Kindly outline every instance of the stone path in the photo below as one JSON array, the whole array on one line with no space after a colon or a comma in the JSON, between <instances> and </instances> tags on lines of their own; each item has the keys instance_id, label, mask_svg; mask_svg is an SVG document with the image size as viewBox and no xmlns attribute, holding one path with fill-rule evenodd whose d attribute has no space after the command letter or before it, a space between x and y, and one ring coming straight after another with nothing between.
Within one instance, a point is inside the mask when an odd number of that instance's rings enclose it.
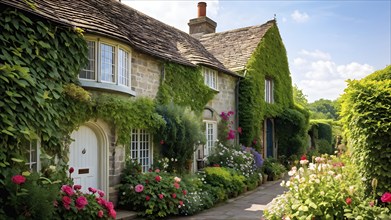
<instances>
[{"instance_id":1,"label":"stone path","mask_svg":"<svg viewBox=\"0 0 391 220\"><path fill-rule=\"evenodd\" d=\"M263 211L268 203L274 198L278 195L283 193L286 188L280 187L281 180L277 181L270 181L264 184L252 191L247 192L235 198L231 199L224 203L210 209L201 212L195 215L191 216L187 216L171 217L166 219L181 220L221 220L225 219L230 220L261 220Z\"/></svg>"}]
</instances>

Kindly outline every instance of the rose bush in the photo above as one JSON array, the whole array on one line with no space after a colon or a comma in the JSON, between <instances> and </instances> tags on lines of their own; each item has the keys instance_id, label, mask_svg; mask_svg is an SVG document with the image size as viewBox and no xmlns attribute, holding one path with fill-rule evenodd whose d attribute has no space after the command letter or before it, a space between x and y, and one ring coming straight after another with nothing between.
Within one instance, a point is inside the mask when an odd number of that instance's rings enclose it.
<instances>
[{"instance_id":1,"label":"rose bush","mask_svg":"<svg viewBox=\"0 0 391 220\"><path fill-rule=\"evenodd\" d=\"M290 179L286 182L280 184L290 189L282 195L274 199L264 212L264 216L268 219L342 219L390 219L390 209L378 203L375 192L376 186L376 181L374 181L374 190L373 197L369 198L365 196L363 182L354 165L345 157L339 158L335 156L326 156L317 157L311 162L305 157L301 158L300 163L301 167L294 167L288 172Z\"/></svg>"}]
</instances>

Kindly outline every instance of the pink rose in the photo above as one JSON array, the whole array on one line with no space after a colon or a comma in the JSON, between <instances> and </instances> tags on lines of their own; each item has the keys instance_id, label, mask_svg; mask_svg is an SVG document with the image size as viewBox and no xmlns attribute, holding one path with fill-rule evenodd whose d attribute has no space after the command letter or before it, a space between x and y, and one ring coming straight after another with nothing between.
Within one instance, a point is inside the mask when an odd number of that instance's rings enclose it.
<instances>
[{"instance_id":1,"label":"pink rose","mask_svg":"<svg viewBox=\"0 0 391 220\"><path fill-rule=\"evenodd\" d=\"M71 186L67 185L63 185L61 188L61 190L67 194L68 196L72 196L74 193L73 188Z\"/></svg>"},{"instance_id":2,"label":"pink rose","mask_svg":"<svg viewBox=\"0 0 391 220\"><path fill-rule=\"evenodd\" d=\"M390 203L391 201L391 193L390 192L386 192L382 195L381 200L382 202L386 203Z\"/></svg>"},{"instance_id":3,"label":"pink rose","mask_svg":"<svg viewBox=\"0 0 391 220\"><path fill-rule=\"evenodd\" d=\"M177 196L174 192L172 195L172 199L173 197L175 199Z\"/></svg>"},{"instance_id":4,"label":"pink rose","mask_svg":"<svg viewBox=\"0 0 391 220\"><path fill-rule=\"evenodd\" d=\"M69 172L71 175L74 171L74 168L72 167L69 168Z\"/></svg>"},{"instance_id":5,"label":"pink rose","mask_svg":"<svg viewBox=\"0 0 391 220\"><path fill-rule=\"evenodd\" d=\"M187 191L185 190L182 191L184 196L185 195L187 194Z\"/></svg>"},{"instance_id":6,"label":"pink rose","mask_svg":"<svg viewBox=\"0 0 391 220\"><path fill-rule=\"evenodd\" d=\"M97 189L93 188L94 187L89 187L88 190L93 193L93 194L97 192Z\"/></svg>"},{"instance_id":7,"label":"pink rose","mask_svg":"<svg viewBox=\"0 0 391 220\"><path fill-rule=\"evenodd\" d=\"M114 206L112 202L106 201L105 205L108 210L110 210L114 208Z\"/></svg>"},{"instance_id":8,"label":"pink rose","mask_svg":"<svg viewBox=\"0 0 391 220\"><path fill-rule=\"evenodd\" d=\"M145 201L149 201L150 200L150 196L147 195L145 199L147 200Z\"/></svg>"},{"instance_id":9,"label":"pink rose","mask_svg":"<svg viewBox=\"0 0 391 220\"><path fill-rule=\"evenodd\" d=\"M75 191L76 189L76 191L81 189L83 187L80 185L74 185L73 187Z\"/></svg>"},{"instance_id":10,"label":"pink rose","mask_svg":"<svg viewBox=\"0 0 391 220\"><path fill-rule=\"evenodd\" d=\"M99 197L97 197L96 200L99 205L104 206L105 206L106 202L103 198Z\"/></svg>"},{"instance_id":11,"label":"pink rose","mask_svg":"<svg viewBox=\"0 0 391 220\"><path fill-rule=\"evenodd\" d=\"M238 126L237 131L239 134L242 134L242 129L243 128L239 127Z\"/></svg>"},{"instance_id":12,"label":"pink rose","mask_svg":"<svg viewBox=\"0 0 391 220\"><path fill-rule=\"evenodd\" d=\"M109 215L114 219L116 219L116 211L114 209L110 209L109 211Z\"/></svg>"},{"instance_id":13,"label":"pink rose","mask_svg":"<svg viewBox=\"0 0 391 220\"><path fill-rule=\"evenodd\" d=\"M69 210L70 209L71 199L71 198L67 196L63 196L62 198L62 202L65 209Z\"/></svg>"},{"instance_id":14,"label":"pink rose","mask_svg":"<svg viewBox=\"0 0 391 220\"><path fill-rule=\"evenodd\" d=\"M182 206L183 206L183 201L179 201L179 205Z\"/></svg>"},{"instance_id":15,"label":"pink rose","mask_svg":"<svg viewBox=\"0 0 391 220\"><path fill-rule=\"evenodd\" d=\"M164 197L164 195L162 194L160 194L158 195L160 199L163 199Z\"/></svg>"},{"instance_id":16,"label":"pink rose","mask_svg":"<svg viewBox=\"0 0 391 220\"><path fill-rule=\"evenodd\" d=\"M346 197L346 201L347 205L350 205L352 203L352 199L348 197L347 199Z\"/></svg>"},{"instance_id":17,"label":"pink rose","mask_svg":"<svg viewBox=\"0 0 391 220\"><path fill-rule=\"evenodd\" d=\"M174 187L177 189L179 189L180 185L180 183L179 185L176 181L174 184Z\"/></svg>"},{"instance_id":18,"label":"pink rose","mask_svg":"<svg viewBox=\"0 0 391 220\"><path fill-rule=\"evenodd\" d=\"M159 182L161 181L161 177L160 176L156 176L155 179L158 183Z\"/></svg>"},{"instance_id":19,"label":"pink rose","mask_svg":"<svg viewBox=\"0 0 391 220\"><path fill-rule=\"evenodd\" d=\"M156 169L155 172L158 173L160 172L160 169Z\"/></svg>"},{"instance_id":20,"label":"pink rose","mask_svg":"<svg viewBox=\"0 0 391 220\"><path fill-rule=\"evenodd\" d=\"M75 202L76 207L79 209L83 209L88 203L87 199L83 196L81 196L77 198Z\"/></svg>"},{"instance_id":21,"label":"pink rose","mask_svg":"<svg viewBox=\"0 0 391 220\"><path fill-rule=\"evenodd\" d=\"M178 183L181 181L181 178L177 177L174 177L174 181Z\"/></svg>"},{"instance_id":22,"label":"pink rose","mask_svg":"<svg viewBox=\"0 0 391 220\"><path fill-rule=\"evenodd\" d=\"M144 188L144 186L140 184L139 184L135 186L135 191L138 193L142 192Z\"/></svg>"},{"instance_id":23,"label":"pink rose","mask_svg":"<svg viewBox=\"0 0 391 220\"><path fill-rule=\"evenodd\" d=\"M19 185L25 182L26 180L26 178L24 176L20 175L16 175L12 177L12 182L18 185Z\"/></svg>"},{"instance_id":24,"label":"pink rose","mask_svg":"<svg viewBox=\"0 0 391 220\"><path fill-rule=\"evenodd\" d=\"M97 215L98 215L99 218L102 218L104 214L102 210L99 210Z\"/></svg>"},{"instance_id":25,"label":"pink rose","mask_svg":"<svg viewBox=\"0 0 391 220\"><path fill-rule=\"evenodd\" d=\"M104 191L100 190L98 190L98 193L100 197L104 197L105 195Z\"/></svg>"}]
</instances>

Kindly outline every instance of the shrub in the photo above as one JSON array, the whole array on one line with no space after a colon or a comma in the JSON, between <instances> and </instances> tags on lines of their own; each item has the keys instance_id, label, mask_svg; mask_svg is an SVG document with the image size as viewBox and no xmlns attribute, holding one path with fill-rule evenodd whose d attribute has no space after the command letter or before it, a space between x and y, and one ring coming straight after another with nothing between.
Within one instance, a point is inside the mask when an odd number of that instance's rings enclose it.
<instances>
[{"instance_id":1,"label":"shrub","mask_svg":"<svg viewBox=\"0 0 391 220\"><path fill-rule=\"evenodd\" d=\"M321 154L332 154L332 147L330 143L326 140L325 139L321 139L316 142L317 147L316 145L316 147L320 155Z\"/></svg>"},{"instance_id":2,"label":"shrub","mask_svg":"<svg viewBox=\"0 0 391 220\"><path fill-rule=\"evenodd\" d=\"M271 180L273 180L277 178L280 178L281 174L285 172L286 169L285 169L284 165L283 165L277 161L277 159L269 157L270 158L265 159L264 164L262 167L262 172L268 175L268 179Z\"/></svg>"},{"instance_id":3,"label":"shrub","mask_svg":"<svg viewBox=\"0 0 391 220\"><path fill-rule=\"evenodd\" d=\"M228 197L233 197L241 192L242 192L243 188L245 185L244 183L245 177L239 174L235 171L232 169L230 169L222 167L208 167L204 169L206 176L205 181L212 186L219 187L225 190L226 193Z\"/></svg>"}]
</instances>

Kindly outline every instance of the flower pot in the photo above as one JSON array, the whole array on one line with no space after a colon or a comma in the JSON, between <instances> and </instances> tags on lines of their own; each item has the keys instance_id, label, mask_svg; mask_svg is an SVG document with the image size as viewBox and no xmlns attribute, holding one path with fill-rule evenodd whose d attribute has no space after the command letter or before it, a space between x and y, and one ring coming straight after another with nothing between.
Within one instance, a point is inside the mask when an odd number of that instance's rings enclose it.
<instances>
[{"instance_id":1,"label":"flower pot","mask_svg":"<svg viewBox=\"0 0 391 220\"><path fill-rule=\"evenodd\" d=\"M268 179L268 175L266 174L263 175L263 181L262 179L263 183L266 183Z\"/></svg>"}]
</instances>

